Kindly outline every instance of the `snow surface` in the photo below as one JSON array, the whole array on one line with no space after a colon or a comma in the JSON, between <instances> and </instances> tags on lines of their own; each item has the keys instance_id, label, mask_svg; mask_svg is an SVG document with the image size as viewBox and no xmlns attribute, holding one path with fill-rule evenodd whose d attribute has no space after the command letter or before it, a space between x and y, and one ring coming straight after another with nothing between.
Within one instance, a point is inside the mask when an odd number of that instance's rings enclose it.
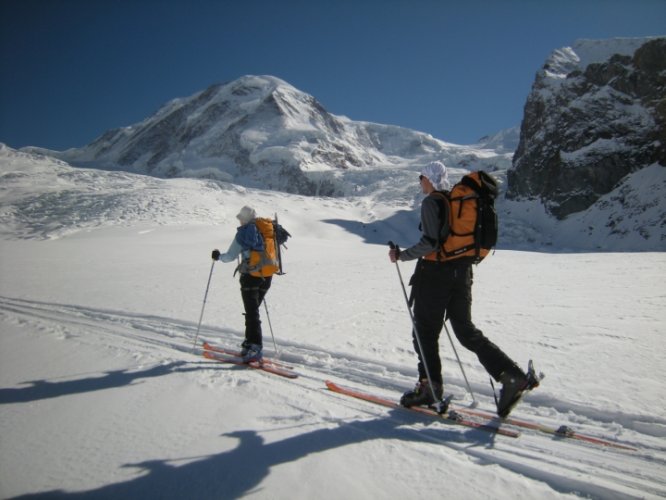
<instances>
[{"instance_id":1,"label":"snow surface","mask_svg":"<svg viewBox=\"0 0 666 500\"><path fill-rule=\"evenodd\" d=\"M665 253L560 253L500 249L475 269L474 315L477 326L523 366L531 358L547 378L515 411L516 416L554 426L569 425L579 431L634 446L635 452L599 447L525 431L516 439L424 419L404 411L392 411L326 391L324 381L328 379L395 398L414 383L416 363L410 340L410 325L395 266L388 262L386 240L408 245L418 234L404 204L368 195L345 199L315 198L241 188L232 184L190 179L165 180L124 173L70 168L66 163L3 149L0 154L0 498L188 498L335 499L461 497L472 499L597 498L657 498L666 496L666 391L663 384L666 312ZM213 271L199 339L227 346L239 345L243 332L240 296L232 265L211 264L210 250L226 248L234 234L237 209L249 203L262 215L277 213L292 235L285 257L286 276L276 277L267 301L278 354L264 320L266 352L293 364L300 377L294 380L205 360L192 347L208 278ZM481 409L494 408L489 378L472 353L455 344ZM446 388L462 406L472 402L445 333L441 340ZM401 263L405 280L414 266Z\"/></svg>"}]
</instances>

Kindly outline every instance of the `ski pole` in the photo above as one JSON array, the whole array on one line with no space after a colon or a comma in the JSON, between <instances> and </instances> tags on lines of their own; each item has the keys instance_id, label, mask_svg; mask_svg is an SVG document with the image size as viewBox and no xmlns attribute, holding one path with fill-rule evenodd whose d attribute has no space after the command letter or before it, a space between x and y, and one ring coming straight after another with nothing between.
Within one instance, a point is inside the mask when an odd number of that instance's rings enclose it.
<instances>
[{"instance_id":1,"label":"ski pole","mask_svg":"<svg viewBox=\"0 0 666 500\"><path fill-rule=\"evenodd\" d=\"M195 349L198 338L201 325L208 294L211 280L215 263L215 260L213 260L210 271L206 288L199 320L194 341L192 348L194 352L194 348Z\"/></svg>"},{"instance_id":2,"label":"ski pole","mask_svg":"<svg viewBox=\"0 0 666 500\"><path fill-rule=\"evenodd\" d=\"M266 299L264 297L263 301L265 308L267 318L271 335L276 353L277 357L279 357L279 353L277 345L275 339L271 322L268 308Z\"/></svg>"},{"instance_id":3,"label":"ski pole","mask_svg":"<svg viewBox=\"0 0 666 500\"><path fill-rule=\"evenodd\" d=\"M406 290L397 259L395 263L403 293L412 323L414 336L416 339L421 358L431 391L433 401L439 401L434 405L439 414L442 410L441 406L442 402L438 400L437 396L435 392L430 373L425 357L420 338L413 313L409 303L409 299ZM399 251L399 247L390 240L388 244L392 250L393 249Z\"/></svg>"},{"instance_id":4,"label":"ski pole","mask_svg":"<svg viewBox=\"0 0 666 500\"><path fill-rule=\"evenodd\" d=\"M462 364L454 344L452 338L446 325L446 320L444 323L444 327L456 357L469 392L473 400L472 404L472 408L478 407L478 402L476 399L466 375Z\"/></svg>"}]
</instances>

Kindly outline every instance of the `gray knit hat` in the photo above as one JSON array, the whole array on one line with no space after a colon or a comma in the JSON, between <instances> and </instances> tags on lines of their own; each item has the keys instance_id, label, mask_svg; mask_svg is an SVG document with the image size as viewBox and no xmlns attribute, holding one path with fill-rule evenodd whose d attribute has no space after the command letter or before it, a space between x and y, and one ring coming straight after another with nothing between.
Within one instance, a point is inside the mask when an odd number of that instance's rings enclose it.
<instances>
[{"instance_id":1,"label":"gray knit hat","mask_svg":"<svg viewBox=\"0 0 666 500\"><path fill-rule=\"evenodd\" d=\"M254 209L248 206L244 206L236 216L239 221L244 225L256 218L256 213Z\"/></svg>"}]
</instances>

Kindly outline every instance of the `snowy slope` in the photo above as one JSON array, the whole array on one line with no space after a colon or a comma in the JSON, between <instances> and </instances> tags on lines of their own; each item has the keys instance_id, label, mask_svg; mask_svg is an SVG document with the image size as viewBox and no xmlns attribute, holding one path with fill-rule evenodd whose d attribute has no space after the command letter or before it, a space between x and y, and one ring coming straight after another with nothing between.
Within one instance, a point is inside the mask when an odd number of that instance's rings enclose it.
<instances>
[{"instance_id":1,"label":"snowy slope","mask_svg":"<svg viewBox=\"0 0 666 500\"><path fill-rule=\"evenodd\" d=\"M570 216L562 221L556 221L546 213L543 203L501 199L498 203L502 224L502 235L500 243L506 248L523 249L538 247L555 251L666 251L666 226L664 219L666 212L666 168L658 164L654 164L625 177L612 192L603 196L587 210Z\"/></svg>"},{"instance_id":2,"label":"snowy slope","mask_svg":"<svg viewBox=\"0 0 666 500\"><path fill-rule=\"evenodd\" d=\"M666 496L666 392L662 381L666 300L662 289L666 260L664 253L565 254L499 250L476 269L474 301L476 324L522 365L532 358L547 377L516 411L516 416L555 426L564 425L637 448L633 452L593 446L525 431L517 440L423 419L403 411L391 411L328 392L323 383L327 378L395 398L415 381L415 360L409 336L409 322L394 266L387 261L386 239L408 245L414 236L413 219L403 217L404 206L365 197L338 199L296 196L192 179L163 180L117 172L80 169L4 148L0 163L0 498L259 498L263 499L414 498L453 494L471 499L596 498L657 498ZM210 271L212 276L200 338L231 347L242 341L241 302L231 266L219 263L211 268L210 249L226 248L234 234L236 210L249 203L265 216L276 212L293 235L286 253L285 275L276 279L267 301L280 357L293 365L301 377L293 380L204 360L192 346ZM492 389L475 356L455 344L481 409L493 409ZM472 403L446 335L441 341L446 387L462 406ZM265 328L267 352L275 355L270 333ZM412 266L401 264L402 274L408 278Z\"/></svg>"}]
</instances>

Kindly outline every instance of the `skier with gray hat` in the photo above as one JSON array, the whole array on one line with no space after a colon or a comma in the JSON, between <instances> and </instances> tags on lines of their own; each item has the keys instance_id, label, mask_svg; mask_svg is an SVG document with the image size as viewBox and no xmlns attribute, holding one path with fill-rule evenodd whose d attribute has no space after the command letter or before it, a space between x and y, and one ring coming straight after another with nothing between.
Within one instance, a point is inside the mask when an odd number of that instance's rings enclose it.
<instances>
[{"instance_id":1,"label":"skier with gray hat","mask_svg":"<svg viewBox=\"0 0 666 500\"><path fill-rule=\"evenodd\" d=\"M392 244L389 253L390 262L418 260L414 273L410 281L412 296L408 303L413 309L413 327L412 332L415 350L419 359L418 369L419 379L414 389L405 393L400 401L403 406L438 405L443 395L442 370L438 342L445 320L449 319L455 335L462 345L475 353L483 366L494 380L503 383L497 403L499 416L506 417L524 392L538 385L538 381L525 372L498 347L487 338L472 322L471 314L473 269L474 258L467 256L454 256L449 260L441 257L440 247L452 233L449 220L450 204L446 195L450 187L447 169L442 162L431 162L423 168L419 177L420 187L425 197L421 206L421 238L414 245L403 250Z\"/></svg>"},{"instance_id":2,"label":"skier with gray hat","mask_svg":"<svg viewBox=\"0 0 666 500\"><path fill-rule=\"evenodd\" d=\"M245 312L245 339L242 345L241 355L245 362L261 361L263 357L263 344L261 323L259 309L271 285L273 275L265 275L255 266L250 266L251 254L255 252L263 252L265 245L264 239L255 222L257 218L255 210L248 206L244 206L236 216L241 225L237 229L236 234L227 251L223 253L216 249L212 253L212 260L228 263L234 261L240 256L241 262L236 270L240 272L240 281L241 295Z\"/></svg>"}]
</instances>

